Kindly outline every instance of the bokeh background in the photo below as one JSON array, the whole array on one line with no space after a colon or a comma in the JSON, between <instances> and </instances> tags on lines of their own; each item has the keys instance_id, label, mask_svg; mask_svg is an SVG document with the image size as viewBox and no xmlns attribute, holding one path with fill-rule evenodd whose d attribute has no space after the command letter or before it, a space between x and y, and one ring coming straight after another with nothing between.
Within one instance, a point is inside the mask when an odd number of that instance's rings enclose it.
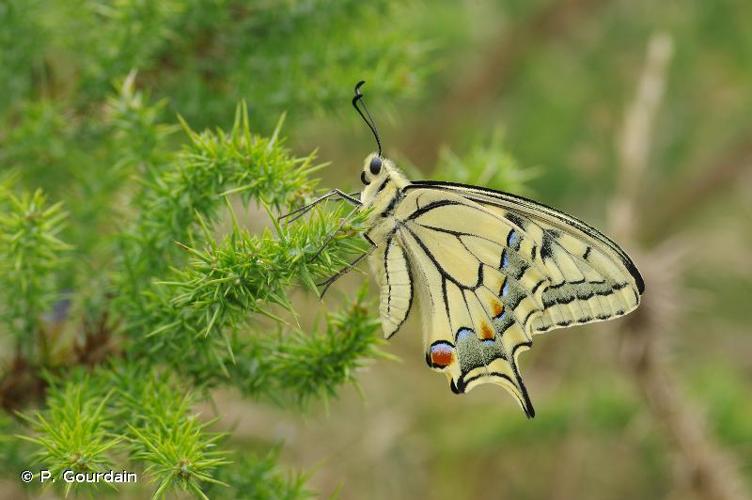
<instances>
[{"instance_id":1,"label":"bokeh background","mask_svg":"<svg viewBox=\"0 0 752 500\"><path fill-rule=\"evenodd\" d=\"M379 360L358 374L360 388L345 387L337 398L300 414L245 400L232 391L218 391L204 413L219 416L214 428L230 431L230 447L264 450L277 445L284 468L304 473L315 496L349 499L495 499L748 498L752 479L752 261L752 32L752 3L745 0L690 1L612 0L457 1L181 0L3 0L0 11L0 171L19 171L22 185L42 188L71 211L69 235L82 250L96 256L99 234L112 224L97 213L97 205L111 199L118 166L130 151L112 132L108 104L125 80L153 100L165 99L158 118L174 124L178 113L194 128L230 126L235 105L244 98L256 132L269 135L283 112L288 146L303 155L318 147L318 158L331 164L321 172L321 187L357 190L360 162L374 147L372 138L349 104L354 82L364 78L366 99L381 130L386 153L413 177L464 181L522 193L587 220L622 243L644 273L647 289L640 311L607 325L570 328L537 338L533 350L522 356L522 368L538 414L528 422L511 397L494 387L482 387L460 398L450 393L445 380L424 367L419 323L414 319L384 348L401 360ZM300 311L315 311L353 292L368 274L352 273L332 290L324 303L297 293ZM243 223L264 226L262 211L245 211ZM1 483L11 499L22 494L14 479ZM175 148L186 139L175 133Z\"/></svg>"}]
</instances>

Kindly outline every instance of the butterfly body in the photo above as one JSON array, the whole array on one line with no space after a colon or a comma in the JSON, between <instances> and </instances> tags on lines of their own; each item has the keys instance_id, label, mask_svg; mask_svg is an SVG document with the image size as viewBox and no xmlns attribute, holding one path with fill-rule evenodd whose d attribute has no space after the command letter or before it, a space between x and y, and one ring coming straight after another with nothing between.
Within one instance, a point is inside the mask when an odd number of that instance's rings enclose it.
<instances>
[{"instance_id":1,"label":"butterfly body","mask_svg":"<svg viewBox=\"0 0 752 500\"><path fill-rule=\"evenodd\" d=\"M510 391L530 418L535 413L518 368L518 354L531 347L534 334L572 325L607 320L627 313L637 307L644 285L638 271L623 249L591 227L572 217L527 199L483 188L447 183L409 181L392 162L372 153L366 160L361 178L365 185L360 195L361 210L368 210L366 238L375 246L369 260L380 287L380 318L387 339L398 331L417 302L421 310L426 361L429 367L446 375L454 392L464 393L483 383L495 383Z\"/></svg>"}]
</instances>

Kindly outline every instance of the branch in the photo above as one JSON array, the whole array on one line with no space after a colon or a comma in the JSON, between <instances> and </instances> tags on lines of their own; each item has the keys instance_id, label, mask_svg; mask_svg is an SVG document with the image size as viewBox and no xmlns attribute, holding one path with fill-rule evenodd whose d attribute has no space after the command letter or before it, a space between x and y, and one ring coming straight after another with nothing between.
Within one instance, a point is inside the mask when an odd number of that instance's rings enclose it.
<instances>
[{"instance_id":1,"label":"branch","mask_svg":"<svg viewBox=\"0 0 752 500\"><path fill-rule=\"evenodd\" d=\"M698 497L712 499L733 499L744 498L741 479L733 462L716 444L699 417L699 413L685 398L678 381L660 348L660 332L664 330L656 302L656 292L645 296L645 303L640 310L628 317L620 333L624 354L625 367L642 394L651 415L669 437L681 470L686 473L686 486ZM635 240L638 206L637 201L643 174L647 168L653 122L665 87L665 79L672 52L672 40L667 34L657 34L650 39L646 61L634 100L627 110L619 144L620 173L617 194L611 209L612 232L625 240ZM653 275L656 281L667 281L654 286L657 291L675 284L677 273L659 272L660 256L654 251L644 263L657 271Z\"/></svg>"},{"instance_id":2,"label":"branch","mask_svg":"<svg viewBox=\"0 0 752 500\"><path fill-rule=\"evenodd\" d=\"M619 166L617 190L611 214L613 230L626 236L634 233L633 223L636 218L636 210L635 201L638 195L643 175L647 167L653 123L665 88L665 76L672 54L672 40L668 35L663 34L652 37L649 44L647 58L634 99L626 112L625 119L618 143Z\"/></svg>"},{"instance_id":3,"label":"branch","mask_svg":"<svg viewBox=\"0 0 752 500\"><path fill-rule=\"evenodd\" d=\"M669 190L670 198L647 220L642 232L646 241L655 241L660 237L664 237L679 230L681 226L681 222L689 219L688 214L702 209L704 205L723 193L736 181L752 170L752 141L747 135L733 148L717 159L711 162L690 180L680 183L672 183Z\"/></svg>"}]
</instances>

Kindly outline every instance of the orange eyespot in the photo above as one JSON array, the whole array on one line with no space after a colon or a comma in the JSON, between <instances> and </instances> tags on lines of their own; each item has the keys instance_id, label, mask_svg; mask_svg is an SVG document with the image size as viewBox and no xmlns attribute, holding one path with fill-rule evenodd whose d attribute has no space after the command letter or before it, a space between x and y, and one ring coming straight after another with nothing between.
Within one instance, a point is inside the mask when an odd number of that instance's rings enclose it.
<instances>
[{"instance_id":1,"label":"orange eyespot","mask_svg":"<svg viewBox=\"0 0 752 500\"><path fill-rule=\"evenodd\" d=\"M444 368L448 366L453 362L454 356L454 349L450 344L441 342L443 343L437 343L431 346L430 353L430 365L435 368Z\"/></svg>"},{"instance_id":2,"label":"orange eyespot","mask_svg":"<svg viewBox=\"0 0 752 500\"><path fill-rule=\"evenodd\" d=\"M440 351L436 352L432 352L431 359L433 365L441 368L448 366L452 361L453 355L451 352Z\"/></svg>"}]
</instances>

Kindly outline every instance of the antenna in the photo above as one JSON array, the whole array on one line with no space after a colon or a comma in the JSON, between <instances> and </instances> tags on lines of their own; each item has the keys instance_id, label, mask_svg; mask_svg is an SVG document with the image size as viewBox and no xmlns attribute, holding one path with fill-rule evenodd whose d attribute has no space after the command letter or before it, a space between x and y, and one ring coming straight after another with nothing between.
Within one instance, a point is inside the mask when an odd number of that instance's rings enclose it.
<instances>
[{"instance_id":1,"label":"antenna","mask_svg":"<svg viewBox=\"0 0 752 500\"><path fill-rule=\"evenodd\" d=\"M379 134L374 121L363 99L363 95L360 91L360 89L366 82L361 80L356 85L354 90L355 94L352 100L353 106L368 126L372 132L376 141L378 148L378 154L380 158L382 154L382 147ZM362 111L358 105L359 102L362 106L364 111Z\"/></svg>"}]
</instances>

